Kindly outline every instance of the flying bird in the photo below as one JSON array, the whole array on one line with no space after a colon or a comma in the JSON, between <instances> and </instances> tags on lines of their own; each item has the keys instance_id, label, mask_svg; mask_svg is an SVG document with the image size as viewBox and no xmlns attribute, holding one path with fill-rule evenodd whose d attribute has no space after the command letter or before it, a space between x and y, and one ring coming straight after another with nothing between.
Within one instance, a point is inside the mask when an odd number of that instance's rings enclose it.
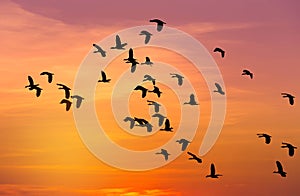
<instances>
[{"instance_id":1,"label":"flying bird","mask_svg":"<svg viewBox=\"0 0 300 196\"><path fill-rule=\"evenodd\" d=\"M223 175L219 174L216 174L216 172L214 164L212 162L210 169L210 174L206 176L206 178L210 177L211 178L218 178L218 177Z\"/></svg>"},{"instance_id":2,"label":"flying bird","mask_svg":"<svg viewBox=\"0 0 300 196\"><path fill-rule=\"evenodd\" d=\"M81 106L82 102L84 99L84 98L78 95L74 95L70 97L73 99L76 99L76 108L79 108Z\"/></svg>"},{"instance_id":3,"label":"flying bird","mask_svg":"<svg viewBox=\"0 0 300 196\"><path fill-rule=\"evenodd\" d=\"M162 106L158 103L154 101L148 100L147 99L148 105L153 105L154 106L154 110L157 114L159 111L159 107Z\"/></svg>"},{"instance_id":4,"label":"flying bird","mask_svg":"<svg viewBox=\"0 0 300 196\"><path fill-rule=\"evenodd\" d=\"M218 83L215 83L215 85L217 89L218 90L214 90L213 92L217 92L221 94L222 95L226 94L225 93L222 88Z\"/></svg>"},{"instance_id":5,"label":"flying bird","mask_svg":"<svg viewBox=\"0 0 300 196\"><path fill-rule=\"evenodd\" d=\"M215 48L213 52L220 52L223 59L225 55L225 51L220 48L216 47L218 48Z\"/></svg>"},{"instance_id":6,"label":"flying bird","mask_svg":"<svg viewBox=\"0 0 300 196\"><path fill-rule=\"evenodd\" d=\"M182 138L183 139L177 140L175 141L177 142L182 145L182 146L181 150L184 151L185 151L189 143L191 143L191 142L187 140Z\"/></svg>"},{"instance_id":7,"label":"flying bird","mask_svg":"<svg viewBox=\"0 0 300 196\"><path fill-rule=\"evenodd\" d=\"M157 31L160 32L163 28L164 24L167 24L165 22L159 19L152 19L148 22L155 22L157 25Z\"/></svg>"},{"instance_id":8,"label":"flying bird","mask_svg":"<svg viewBox=\"0 0 300 196\"><path fill-rule=\"evenodd\" d=\"M34 84L33 78L30 76L28 76L29 85L25 86L26 89L27 87L30 91L32 90L36 90L36 97L39 97L41 94L41 92L43 89L39 87L39 84Z\"/></svg>"},{"instance_id":9,"label":"flying bird","mask_svg":"<svg viewBox=\"0 0 300 196\"><path fill-rule=\"evenodd\" d=\"M288 98L289 100L290 105L293 105L294 103L294 98L296 98L292 95L287 93L281 93L282 97L284 98Z\"/></svg>"},{"instance_id":10,"label":"flying bird","mask_svg":"<svg viewBox=\"0 0 300 196\"><path fill-rule=\"evenodd\" d=\"M145 88L139 85L137 86L136 86L134 90L138 90L142 91L142 98L144 98L146 96L148 89Z\"/></svg>"},{"instance_id":11,"label":"flying bird","mask_svg":"<svg viewBox=\"0 0 300 196\"><path fill-rule=\"evenodd\" d=\"M106 51L105 51L99 46L100 45L94 44L93 45L97 50L92 53L100 53L102 57L106 57Z\"/></svg>"},{"instance_id":12,"label":"flying bird","mask_svg":"<svg viewBox=\"0 0 300 196\"><path fill-rule=\"evenodd\" d=\"M159 89L158 87L154 86L154 89L152 91L148 91L148 92L157 94L158 97L160 97L162 93Z\"/></svg>"},{"instance_id":13,"label":"flying bird","mask_svg":"<svg viewBox=\"0 0 300 196\"><path fill-rule=\"evenodd\" d=\"M245 69L245 71L244 69L242 75L249 75L252 80L253 78L253 73L248 70Z\"/></svg>"},{"instance_id":14,"label":"flying bird","mask_svg":"<svg viewBox=\"0 0 300 196\"><path fill-rule=\"evenodd\" d=\"M276 161L277 171L272 172L275 173L277 173L281 175L282 177L286 177L286 174L288 174L284 171L283 170L282 164L278 161Z\"/></svg>"},{"instance_id":15,"label":"flying bird","mask_svg":"<svg viewBox=\"0 0 300 196\"><path fill-rule=\"evenodd\" d=\"M151 76L147 74L145 75L144 76L143 82L144 81L151 81L153 85L155 85L155 81L156 79Z\"/></svg>"},{"instance_id":16,"label":"flying bird","mask_svg":"<svg viewBox=\"0 0 300 196\"><path fill-rule=\"evenodd\" d=\"M65 98L68 99L69 99L70 95L70 90L72 90L68 87L66 85L57 83L57 86L61 86L57 89L63 89L65 92Z\"/></svg>"},{"instance_id":17,"label":"flying bird","mask_svg":"<svg viewBox=\"0 0 300 196\"><path fill-rule=\"evenodd\" d=\"M152 35L151 33L145 30L144 30L142 31L141 31L139 35L145 35L145 44L148 44Z\"/></svg>"},{"instance_id":18,"label":"flying bird","mask_svg":"<svg viewBox=\"0 0 300 196\"><path fill-rule=\"evenodd\" d=\"M134 119L130 117L126 117L126 119L125 117L123 121L126 122L128 122L129 120L130 124L130 129L132 129L133 128L135 124L135 120Z\"/></svg>"},{"instance_id":19,"label":"flying bird","mask_svg":"<svg viewBox=\"0 0 300 196\"><path fill-rule=\"evenodd\" d=\"M178 74L172 73L169 74L173 77L171 78L177 78L178 84L180 87L183 83L183 79L184 77Z\"/></svg>"},{"instance_id":20,"label":"flying bird","mask_svg":"<svg viewBox=\"0 0 300 196\"><path fill-rule=\"evenodd\" d=\"M267 134L263 133L260 133L256 135L260 138L264 137L265 138L265 142L266 144L270 144L271 140L271 136Z\"/></svg>"},{"instance_id":21,"label":"flying bird","mask_svg":"<svg viewBox=\"0 0 300 196\"><path fill-rule=\"evenodd\" d=\"M173 127L170 126L170 122L169 119L166 119L165 122L165 128L159 130L161 131L174 132L172 131Z\"/></svg>"},{"instance_id":22,"label":"flying bird","mask_svg":"<svg viewBox=\"0 0 300 196\"><path fill-rule=\"evenodd\" d=\"M152 63L149 57L144 58L146 59L144 63L141 63L141 65L148 65L152 66L153 62Z\"/></svg>"},{"instance_id":23,"label":"flying bird","mask_svg":"<svg viewBox=\"0 0 300 196\"><path fill-rule=\"evenodd\" d=\"M195 101L195 97L193 93L192 95L191 93L189 102L185 102L184 104L195 105L200 105Z\"/></svg>"},{"instance_id":24,"label":"flying bird","mask_svg":"<svg viewBox=\"0 0 300 196\"><path fill-rule=\"evenodd\" d=\"M161 149L161 152L154 153L156 154L160 154L164 155L165 160L167 161L169 156L170 155L172 154L169 154L167 150L163 149Z\"/></svg>"},{"instance_id":25,"label":"flying bird","mask_svg":"<svg viewBox=\"0 0 300 196\"><path fill-rule=\"evenodd\" d=\"M202 163L202 159L198 157L194 154L190 152L187 152L187 154L190 154L188 155L193 156L188 159L190 160L195 160L199 163Z\"/></svg>"},{"instance_id":26,"label":"flying bird","mask_svg":"<svg viewBox=\"0 0 300 196\"><path fill-rule=\"evenodd\" d=\"M157 117L158 119L158 125L161 126L163 125L164 121L164 120L166 117L158 113L154 113L156 114L152 115L152 117Z\"/></svg>"},{"instance_id":27,"label":"flying bird","mask_svg":"<svg viewBox=\"0 0 300 196\"><path fill-rule=\"evenodd\" d=\"M106 73L103 71L101 71L101 73L102 79L100 80L97 81L99 82L108 83L112 80L111 79L107 79Z\"/></svg>"},{"instance_id":28,"label":"flying bird","mask_svg":"<svg viewBox=\"0 0 300 196\"><path fill-rule=\"evenodd\" d=\"M288 148L289 156L291 156L291 158L294 154L295 149L297 149L297 147L296 147L291 144L284 142L282 142L283 147L282 145L281 148Z\"/></svg>"},{"instance_id":29,"label":"flying bird","mask_svg":"<svg viewBox=\"0 0 300 196\"><path fill-rule=\"evenodd\" d=\"M69 111L71 106L72 102L66 99L62 99L60 103L61 104L66 104L66 111Z\"/></svg>"},{"instance_id":30,"label":"flying bird","mask_svg":"<svg viewBox=\"0 0 300 196\"><path fill-rule=\"evenodd\" d=\"M116 45L113 47L110 48L112 49L125 50L125 48L124 47L128 44L126 43L122 43L120 38L119 35L116 35L115 41Z\"/></svg>"},{"instance_id":31,"label":"flying bird","mask_svg":"<svg viewBox=\"0 0 300 196\"><path fill-rule=\"evenodd\" d=\"M50 73L50 72L45 71L39 74L42 75L47 75L48 79L48 83L51 83L52 82L54 73Z\"/></svg>"}]
</instances>

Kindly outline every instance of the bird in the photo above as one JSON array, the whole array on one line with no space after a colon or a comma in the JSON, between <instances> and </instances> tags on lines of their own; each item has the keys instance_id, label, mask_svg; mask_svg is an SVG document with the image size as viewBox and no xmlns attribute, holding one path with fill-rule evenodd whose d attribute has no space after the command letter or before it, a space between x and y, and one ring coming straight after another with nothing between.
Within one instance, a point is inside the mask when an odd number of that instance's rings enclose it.
<instances>
[{"instance_id":1,"label":"bird","mask_svg":"<svg viewBox=\"0 0 300 196\"><path fill-rule=\"evenodd\" d=\"M131 73L134 73L136 69L136 65L140 63L135 60L131 60L126 62L127 63L131 63L132 64L131 67Z\"/></svg>"},{"instance_id":2,"label":"bird","mask_svg":"<svg viewBox=\"0 0 300 196\"><path fill-rule=\"evenodd\" d=\"M50 73L50 72L45 71L39 74L42 75L47 75L48 79L48 83L51 83L52 82L54 73Z\"/></svg>"},{"instance_id":3,"label":"bird","mask_svg":"<svg viewBox=\"0 0 300 196\"><path fill-rule=\"evenodd\" d=\"M213 52L220 52L221 53L221 57L224 58L225 56L225 51L223 49L216 47L218 48L215 48Z\"/></svg>"},{"instance_id":4,"label":"bird","mask_svg":"<svg viewBox=\"0 0 300 196\"><path fill-rule=\"evenodd\" d=\"M289 156L293 157L292 156L294 155L294 151L296 150L293 150L298 148L296 147L291 144L284 142L282 142L283 147L282 145L281 148L288 148Z\"/></svg>"},{"instance_id":5,"label":"bird","mask_svg":"<svg viewBox=\"0 0 300 196\"><path fill-rule=\"evenodd\" d=\"M70 97L73 99L76 99L76 108L79 108L80 107L82 102L84 99L84 98L78 95L74 95Z\"/></svg>"},{"instance_id":6,"label":"bird","mask_svg":"<svg viewBox=\"0 0 300 196\"><path fill-rule=\"evenodd\" d=\"M195 160L199 163L202 163L202 159L198 157L194 154L190 152L187 152L187 154L190 154L188 155L193 156L188 159L190 160Z\"/></svg>"},{"instance_id":7,"label":"bird","mask_svg":"<svg viewBox=\"0 0 300 196\"><path fill-rule=\"evenodd\" d=\"M283 170L282 164L278 161L276 161L277 171L272 172L275 173L277 173L281 175L282 177L286 177L286 174L288 174L284 171Z\"/></svg>"},{"instance_id":8,"label":"bird","mask_svg":"<svg viewBox=\"0 0 300 196\"><path fill-rule=\"evenodd\" d=\"M225 93L222 89L222 87L217 83L215 83L215 85L217 89L218 90L214 90L213 92L217 92L221 94L222 95L226 94Z\"/></svg>"},{"instance_id":9,"label":"bird","mask_svg":"<svg viewBox=\"0 0 300 196\"><path fill-rule=\"evenodd\" d=\"M158 125L161 126L163 125L164 121L164 120L166 117L158 113L156 113L151 116L153 117L157 117L158 119Z\"/></svg>"},{"instance_id":10,"label":"bird","mask_svg":"<svg viewBox=\"0 0 300 196\"><path fill-rule=\"evenodd\" d=\"M154 86L154 89L152 91L148 91L148 92L157 94L158 97L160 97L162 93L159 89L158 87Z\"/></svg>"},{"instance_id":11,"label":"bird","mask_svg":"<svg viewBox=\"0 0 300 196\"><path fill-rule=\"evenodd\" d=\"M263 137L265 138L265 142L266 144L270 144L271 140L271 136L267 134L263 133L260 133L256 135L260 138Z\"/></svg>"},{"instance_id":12,"label":"bird","mask_svg":"<svg viewBox=\"0 0 300 196\"><path fill-rule=\"evenodd\" d=\"M151 76L147 74L145 75L144 76L143 82L144 81L151 81L153 85L155 85L155 81L156 79Z\"/></svg>"},{"instance_id":13,"label":"bird","mask_svg":"<svg viewBox=\"0 0 300 196\"><path fill-rule=\"evenodd\" d=\"M108 83L112 80L111 79L107 79L106 73L103 71L101 71L101 73L102 79L100 80L97 81L99 82Z\"/></svg>"},{"instance_id":14,"label":"bird","mask_svg":"<svg viewBox=\"0 0 300 196\"><path fill-rule=\"evenodd\" d=\"M242 75L249 75L252 80L253 78L253 73L248 70L244 69Z\"/></svg>"},{"instance_id":15,"label":"bird","mask_svg":"<svg viewBox=\"0 0 300 196\"><path fill-rule=\"evenodd\" d=\"M196 105L200 105L195 101L195 97L193 93L192 95L191 93L189 102L185 102L184 104Z\"/></svg>"},{"instance_id":16,"label":"bird","mask_svg":"<svg viewBox=\"0 0 300 196\"><path fill-rule=\"evenodd\" d=\"M33 78L30 76L28 76L29 85L25 86L26 89L27 87L30 91L32 90L36 90L36 97L39 97L41 94L41 92L43 89L39 87L39 84L34 84Z\"/></svg>"},{"instance_id":17,"label":"bird","mask_svg":"<svg viewBox=\"0 0 300 196\"><path fill-rule=\"evenodd\" d=\"M160 154L164 155L165 160L167 161L169 156L170 155L172 154L169 154L167 150L163 149L161 149L161 152L154 153L156 154Z\"/></svg>"},{"instance_id":18,"label":"bird","mask_svg":"<svg viewBox=\"0 0 300 196\"><path fill-rule=\"evenodd\" d=\"M97 49L97 50L92 53L99 53L103 56L101 57L106 57L106 51L103 50L99 45L95 44L92 45Z\"/></svg>"},{"instance_id":19,"label":"bird","mask_svg":"<svg viewBox=\"0 0 300 196\"><path fill-rule=\"evenodd\" d=\"M139 85L137 86L136 86L134 90L141 90L142 92L142 98L144 98L146 96L148 89L145 88Z\"/></svg>"},{"instance_id":20,"label":"bird","mask_svg":"<svg viewBox=\"0 0 300 196\"><path fill-rule=\"evenodd\" d=\"M152 66L153 62L152 63L149 57L145 57L145 59L146 59L144 63L141 63L141 65L148 65Z\"/></svg>"},{"instance_id":21,"label":"bird","mask_svg":"<svg viewBox=\"0 0 300 196\"><path fill-rule=\"evenodd\" d=\"M177 142L182 145L182 146L181 150L184 151L185 151L189 143L191 143L191 142L187 140L182 138L183 139L177 140L175 141Z\"/></svg>"},{"instance_id":22,"label":"bird","mask_svg":"<svg viewBox=\"0 0 300 196\"><path fill-rule=\"evenodd\" d=\"M169 119L166 119L165 122L165 128L159 130L161 131L174 132L172 131L173 127L170 127L170 123Z\"/></svg>"},{"instance_id":23,"label":"bird","mask_svg":"<svg viewBox=\"0 0 300 196\"><path fill-rule=\"evenodd\" d=\"M284 98L288 98L289 100L290 105L294 105L294 98L296 98L292 95L287 93L281 93L282 97Z\"/></svg>"},{"instance_id":24,"label":"bird","mask_svg":"<svg viewBox=\"0 0 300 196\"><path fill-rule=\"evenodd\" d=\"M69 111L71 106L72 102L66 99L62 99L60 103L61 104L66 104L66 111Z\"/></svg>"},{"instance_id":25,"label":"bird","mask_svg":"<svg viewBox=\"0 0 300 196\"><path fill-rule=\"evenodd\" d=\"M124 47L128 44L126 43L122 43L120 38L119 35L116 35L115 41L116 45L110 48L113 49L125 50L125 48Z\"/></svg>"},{"instance_id":26,"label":"bird","mask_svg":"<svg viewBox=\"0 0 300 196\"><path fill-rule=\"evenodd\" d=\"M133 57L134 55L133 54L133 50L131 47L128 52L128 58L122 60L127 61L127 63L129 63L135 60L137 60Z\"/></svg>"},{"instance_id":27,"label":"bird","mask_svg":"<svg viewBox=\"0 0 300 196\"><path fill-rule=\"evenodd\" d=\"M210 174L206 176L206 178L210 177L211 178L218 178L218 177L223 175L220 174L216 174L215 167L213 163L212 162L210 169Z\"/></svg>"},{"instance_id":28,"label":"bird","mask_svg":"<svg viewBox=\"0 0 300 196\"><path fill-rule=\"evenodd\" d=\"M169 74L173 77L171 78L177 78L178 82L178 84L180 87L183 83L183 79L184 77L178 74L172 73Z\"/></svg>"},{"instance_id":29,"label":"bird","mask_svg":"<svg viewBox=\"0 0 300 196\"><path fill-rule=\"evenodd\" d=\"M61 86L57 89L63 89L65 92L65 98L68 99L69 99L70 95L70 91L71 89L65 85L63 84L57 83L57 86Z\"/></svg>"},{"instance_id":30,"label":"bird","mask_svg":"<svg viewBox=\"0 0 300 196\"><path fill-rule=\"evenodd\" d=\"M157 31L160 32L163 28L164 24L167 24L165 22L159 19L153 19L149 20L149 22L153 22L157 23Z\"/></svg>"},{"instance_id":31,"label":"bird","mask_svg":"<svg viewBox=\"0 0 300 196\"><path fill-rule=\"evenodd\" d=\"M158 103L154 101L148 100L147 99L148 105L154 105L154 110L157 114L159 111L159 107L162 106Z\"/></svg>"},{"instance_id":32,"label":"bird","mask_svg":"<svg viewBox=\"0 0 300 196\"><path fill-rule=\"evenodd\" d=\"M129 120L130 124L130 129L132 129L133 128L135 124L135 120L134 119L130 117L126 117L126 119L125 117L123 121L126 122L128 122Z\"/></svg>"},{"instance_id":33,"label":"bird","mask_svg":"<svg viewBox=\"0 0 300 196\"><path fill-rule=\"evenodd\" d=\"M141 31L139 35L145 35L145 39L144 43L147 44L148 44L152 35L151 33L145 30L144 30L142 31Z\"/></svg>"}]
</instances>

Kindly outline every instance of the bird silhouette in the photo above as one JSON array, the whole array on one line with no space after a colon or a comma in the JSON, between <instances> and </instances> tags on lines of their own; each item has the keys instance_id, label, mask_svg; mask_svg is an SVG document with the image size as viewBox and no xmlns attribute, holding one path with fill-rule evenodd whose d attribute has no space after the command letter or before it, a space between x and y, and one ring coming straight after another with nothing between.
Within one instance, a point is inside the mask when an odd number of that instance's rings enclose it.
<instances>
[{"instance_id":1,"label":"bird silhouette","mask_svg":"<svg viewBox=\"0 0 300 196\"><path fill-rule=\"evenodd\" d=\"M225 56L225 51L223 49L216 47L218 48L215 48L213 52L220 52L221 53L221 57L224 58Z\"/></svg>"},{"instance_id":2,"label":"bird silhouette","mask_svg":"<svg viewBox=\"0 0 300 196\"><path fill-rule=\"evenodd\" d=\"M252 80L253 78L253 73L248 70L245 69L245 71L244 69L242 75L249 75Z\"/></svg>"},{"instance_id":3,"label":"bird silhouette","mask_svg":"<svg viewBox=\"0 0 300 196\"><path fill-rule=\"evenodd\" d=\"M170 126L170 122L169 119L166 119L165 122L165 127L162 129L159 130L161 131L174 132L172 131L173 127Z\"/></svg>"},{"instance_id":4,"label":"bird silhouette","mask_svg":"<svg viewBox=\"0 0 300 196\"><path fill-rule=\"evenodd\" d=\"M282 164L278 161L276 161L277 171L272 172L275 173L277 173L281 175L282 177L286 177L286 174L288 174L284 171L283 170Z\"/></svg>"},{"instance_id":5,"label":"bird silhouette","mask_svg":"<svg viewBox=\"0 0 300 196\"><path fill-rule=\"evenodd\" d=\"M141 63L141 65L148 65L152 66L153 62L152 63L149 57L144 58L146 59L144 63Z\"/></svg>"},{"instance_id":6,"label":"bird silhouette","mask_svg":"<svg viewBox=\"0 0 300 196\"><path fill-rule=\"evenodd\" d=\"M127 122L129 121L130 123L130 129L132 129L134 127L135 123L135 122L134 118L129 117L125 117L127 118L123 118L125 119L122 121Z\"/></svg>"},{"instance_id":7,"label":"bird silhouette","mask_svg":"<svg viewBox=\"0 0 300 196\"><path fill-rule=\"evenodd\" d=\"M156 79L151 76L147 74L145 75L144 76L143 82L144 81L151 81L153 85L155 85L155 81Z\"/></svg>"},{"instance_id":8,"label":"bird silhouette","mask_svg":"<svg viewBox=\"0 0 300 196\"><path fill-rule=\"evenodd\" d=\"M124 47L128 44L126 43L122 43L120 38L119 35L116 35L115 41L116 45L110 48L112 49L125 50L125 48Z\"/></svg>"},{"instance_id":9,"label":"bird silhouette","mask_svg":"<svg viewBox=\"0 0 300 196\"><path fill-rule=\"evenodd\" d=\"M137 86L136 86L134 90L138 90L142 91L142 98L144 98L146 96L148 89L145 88L139 85Z\"/></svg>"},{"instance_id":10,"label":"bird silhouette","mask_svg":"<svg viewBox=\"0 0 300 196\"><path fill-rule=\"evenodd\" d=\"M159 19L151 19L150 22L155 22L157 25L157 31L160 32L163 28L164 24L166 24L166 23Z\"/></svg>"},{"instance_id":11,"label":"bird silhouette","mask_svg":"<svg viewBox=\"0 0 300 196\"><path fill-rule=\"evenodd\" d=\"M148 100L147 99L148 105L153 105L154 106L154 110L157 114L159 111L159 107L162 106L158 103L154 101Z\"/></svg>"},{"instance_id":12,"label":"bird silhouette","mask_svg":"<svg viewBox=\"0 0 300 196\"><path fill-rule=\"evenodd\" d=\"M187 154L190 154L188 155L193 156L188 159L190 160L195 160L199 163L202 163L202 159L198 157L194 154L190 152L187 152Z\"/></svg>"},{"instance_id":13,"label":"bird silhouette","mask_svg":"<svg viewBox=\"0 0 300 196\"><path fill-rule=\"evenodd\" d=\"M61 87L57 88L59 89L63 89L65 92L65 98L68 99L69 99L70 95L70 90L72 90L68 87L66 85L57 83L56 85Z\"/></svg>"},{"instance_id":14,"label":"bird silhouette","mask_svg":"<svg viewBox=\"0 0 300 196\"><path fill-rule=\"evenodd\" d=\"M154 86L154 89L152 91L148 91L148 92L157 94L158 97L160 97L162 93L159 89L158 87Z\"/></svg>"},{"instance_id":15,"label":"bird silhouette","mask_svg":"<svg viewBox=\"0 0 300 196\"><path fill-rule=\"evenodd\" d=\"M108 83L112 80L111 79L107 79L106 73L103 71L101 71L101 73L102 79L100 80L97 81L99 82Z\"/></svg>"},{"instance_id":16,"label":"bird silhouette","mask_svg":"<svg viewBox=\"0 0 300 196\"><path fill-rule=\"evenodd\" d=\"M148 44L152 35L151 33L145 30L144 30L142 31L141 31L139 35L145 35L145 42L143 43Z\"/></svg>"},{"instance_id":17,"label":"bird silhouette","mask_svg":"<svg viewBox=\"0 0 300 196\"><path fill-rule=\"evenodd\" d=\"M287 93L281 93L282 97L284 98L288 98L289 100L290 105L294 105L294 98L296 98L292 95Z\"/></svg>"},{"instance_id":18,"label":"bird silhouette","mask_svg":"<svg viewBox=\"0 0 300 196\"><path fill-rule=\"evenodd\" d=\"M177 78L178 84L180 87L183 83L183 79L184 77L178 74L172 73L169 74L173 77L171 78Z\"/></svg>"},{"instance_id":19,"label":"bird silhouette","mask_svg":"<svg viewBox=\"0 0 300 196\"><path fill-rule=\"evenodd\" d=\"M218 83L215 83L215 85L217 89L218 90L214 90L213 92L217 92L222 95L226 94L225 93L222 88Z\"/></svg>"},{"instance_id":20,"label":"bird silhouette","mask_svg":"<svg viewBox=\"0 0 300 196\"><path fill-rule=\"evenodd\" d=\"M169 154L167 150L163 149L161 149L161 152L154 153L156 154L160 154L164 155L165 160L167 161L169 156L170 155L172 154Z\"/></svg>"},{"instance_id":21,"label":"bird silhouette","mask_svg":"<svg viewBox=\"0 0 300 196\"><path fill-rule=\"evenodd\" d=\"M271 140L271 136L267 134L263 133L260 133L256 135L260 138L264 137L265 138L265 142L266 144L270 144Z\"/></svg>"},{"instance_id":22,"label":"bird silhouette","mask_svg":"<svg viewBox=\"0 0 300 196\"><path fill-rule=\"evenodd\" d=\"M30 76L28 76L29 85L25 86L26 89L27 87L30 91L32 90L36 90L36 97L39 97L41 94L41 92L43 89L39 87L39 84L34 84L33 78Z\"/></svg>"},{"instance_id":23,"label":"bird silhouette","mask_svg":"<svg viewBox=\"0 0 300 196\"><path fill-rule=\"evenodd\" d=\"M62 99L60 103L61 104L66 104L66 111L69 111L71 106L72 102L66 99Z\"/></svg>"},{"instance_id":24,"label":"bird silhouette","mask_svg":"<svg viewBox=\"0 0 300 196\"><path fill-rule=\"evenodd\" d=\"M102 57L106 57L106 51L105 51L99 46L100 45L94 44L93 45L97 50L92 53L100 53Z\"/></svg>"},{"instance_id":25,"label":"bird silhouette","mask_svg":"<svg viewBox=\"0 0 300 196\"><path fill-rule=\"evenodd\" d=\"M211 178L218 178L218 177L223 175L219 174L216 174L216 172L214 164L212 162L210 169L210 174L206 176L206 178L210 177Z\"/></svg>"},{"instance_id":26,"label":"bird silhouette","mask_svg":"<svg viewBox=\"0 0 300 196\"><path fill-rule=\"evenodd\" d=\"M166 117L158 113L156 113L151 116L153 117L157 117L158 119L158 125L161 126L163 125L164 121L164 120Z\"/></svg>"},{"instance_id":27,"label":"bird silhouette","mask_svg":"<svg viewBox=\"0 0 300 196\"><path fill-rule=\"evenodd\" d=\"M70 97L73 99L76 99L76 108L79 108L81 106L82 102L84 99L84 98L78 95L74 95Z\"/></svg>"},{"instance_id":28,"label":"bird silhouette","mask_svg":"<svg viewBox=\"0 0 300 196\"><path fill-rule=\"evenodd\" d=\"M51 83L52 82L54 73L50 73L50 72L45 71L39 74L42 75L47 75L48 79L48 83Z\"/></svg>"},{"instance_id":29,"label":"bird silhouette","mask_svg":"<svg viewBox=\"0 0 300 196\"><path fill-rule=\"evenodd\" d=\"M297 147L296 147L291 144L284 142L282 142L283 147L282 145L281 148L288 148L289 156L291 156L291 158L294 154L295 149L297 149Z\"/></svg>"},{"instance_id":30,"label":"bird silhouette","mask_svg":"<svg viewBox=\"0 0 300 196\"><path fill-rule=\"evenodd\" d=\"M195 101L195 97L193 93L192 95L191 93L189 102L185 102L184 104L195 105L200 105Z\"/></svg>"},{"instance_id":31,"label":"bird silhouette","mask_svg":"<svg viewBox=\"0 0 300 196\"><path fill-rule=\"evenodd\" d=\"M182 146L181 150L184 151L185 151L189 143L191 143L191 142L187 140L182 138L183 139L177 140L175 141L177 142L182 145Z\"/></svg>"}]
</instances>

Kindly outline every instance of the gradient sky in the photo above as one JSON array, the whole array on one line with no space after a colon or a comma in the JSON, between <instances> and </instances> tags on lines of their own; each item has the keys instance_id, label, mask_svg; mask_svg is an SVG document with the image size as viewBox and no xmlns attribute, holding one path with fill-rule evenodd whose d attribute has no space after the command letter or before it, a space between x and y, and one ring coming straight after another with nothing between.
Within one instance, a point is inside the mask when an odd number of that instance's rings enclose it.
<instances>
[{"instance_id":1,"label":"gradient sky","mask_svg":"<svg viewBox=\"0 0 300 196\"><path fill-rule=\"evenodd\" d=\"M0 191L1 195L156 195L300 195L300 190L298 182L300 160L298 149L292 159L279 145L284 141L300 147L299 117L300 113L298 101L300 90L298 47L300 43L299 2L294 0L286 1L249 0L245 1L234 0L224 1L158 1L144 2L135 0L129 1L86 1L26 0L1 0L0 13L0 32L1 42L0 53L1 85L0 92L2 99L1 106ZM212 56L218 64L226 86L227 102L227 112L224 126L221 135L212 150L204 156L202 165L187 161L188 156L184 153L174 161L161 168L145 172L133 172L118 170L103 163L90 153L79 137L71 111L66 113L63 106L58 104L63 94L55 85L50 85L38 75L46 69L55 73L55 82L62 82L72 87L80 64L90 50L92 45L117 31L139 25L149 25L150 18L160 18L166 21L168 26L185 31L197 39L210 51L218 45L227 51L225 59L221 59L219 55L211 52ZM196 90L200 94L201 120L198 133L188 150L197 153L208 124L210 108L209 94L201 76L193 76L194 71L185 59L166 51L160 56L156 56L155 60L169 63L182 70L196 86ZM152 148L166 141L168 136L150 145L145 143L145 138L133 144L133 139L126 136L120 131L108 133L113 140L129 148L140 149ZM25 88L29 74L45 89L41 97L37 98ZM216 163L217 171L225 175L219 179L206 179L211 161ZM280 160L288 174L286 179L274 174L276 160ZM271 145L266 145L255 135L260 132L270 133L273 139ZM296 96L295 106L290 106L287 100L281 98L280 92L287 92ZM117 77L121 72L114 61L107 69L112 78ZM96 89L97 106L106 105L109 100L102 96L99 91L103 85ZM99 109L98 115L107 121L106 127L118 129L117 125L109 119L111 112L106 118ZM254 80L240 76L244 67L254 72ZM137 50L136 55L145 56L142 51ZM131 100L136 100L136 94L132 94ZM174 114L173 120L179 117Z\"/></svg>"}]
</instances>

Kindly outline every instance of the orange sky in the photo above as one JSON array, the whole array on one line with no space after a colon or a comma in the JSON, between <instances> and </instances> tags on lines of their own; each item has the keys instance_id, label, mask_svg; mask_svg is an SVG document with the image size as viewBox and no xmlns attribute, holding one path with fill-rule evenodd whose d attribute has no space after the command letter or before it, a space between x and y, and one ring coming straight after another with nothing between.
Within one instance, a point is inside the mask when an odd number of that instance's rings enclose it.
<instances>
[{"instance_id":1,"label":"orange sky","mask_svg":"<svg viewBox=\"0 0 300 196\"><path fill-rule=\"evenodd\" d=\"M299 85L299 59L297 53L300 26L297 20L299 4L295 1L285 3L275 2L270 6L267 1L249 1L244 4L232 0L226 5L214 2L188 1L185 5L174 0L174 8L167 11L168 5L164 4L150 15L140 11L145 5L136 2L137 17L130 12L126 18L122 10L114 15L109 13L114 7L111 1L101 6L93 0L84 4L77 0L71 8L65 1L59 5L55 3L38 3L32 0L25 4L19 1L2 0L0 8L0 30L1 44L0 51L1 87L0 92L2 99L1 106L0 195L166 195L300 195L297 178L300 174L300 160L297 149L294 157L289 157L286 150L280 149L281 141L290 142L299 148L300 144L299 121L300 112L298 103ZM149 25L148 20L153 17L160 17L166 21L168 26L185 31L197 39L208 49L218 65L225 83L227 99L227 110L225 122L220 136L213 148L204 156L202 165L189 160L185 152L175 160L161 168L143 172L124 171L107 165L100 161L86 148L77 131L72 112L64 112L64 106L58 104L64 94L54 85L48 84L45 78L40 77L39 73L46 70L55 72L54 82L60 82L72 87L80 64L95 43L120 30L139 25ZM123 63L119 65L118 61L128 54L125 53L108 66L107 71L112 79L110 84L98 84L95 93L97 113L104 125L110 138L122 146L138 150L153 149L165 142L172 136L156 134L152 136L153 143L147 143L147 138L137 138L124 133L112 119L109 95L116 78L127 68ZM196 74L190 62L178 55L166 50L140 48L135 51L135 55L141 59L147 54L154 56L153 61L165 62L172 65L184 73L193 84L199 97L201 116L197 134L187 150L197 153L208 125L211 104L208 89L200 74ZM168 113L174 127L178 127L178 100L172 99L174 103L162 97L161 101L173 110ZM32 76L44 90L39 98L25 88L28 74ZM211 162L215 163L217 171L224 175L218 179L206 179ZM288 174L286 179L274 174L276 160L280 160ZM296 104L291 106L280 96L280 92L287 92L296 96ZM139 99L140 93L132 92L129 105L132 113L137 114L139 108L134 107L134 103ZM272 135L271 145L266 145L255 135L261 131ZM226 57L222 60L219 55L211 52L216 45L226 49ZM254 72L254 80L240 76L244 67ZM165 94L175 95L165 87ZM140 114L147 116L148 110ZM182 13L175 14L181 7ZM95 9L98 5L99 13ZM108 93L102 96L103 91ZM78 20L73 16L77 14Z\"/></svg>"}]
</instances>

